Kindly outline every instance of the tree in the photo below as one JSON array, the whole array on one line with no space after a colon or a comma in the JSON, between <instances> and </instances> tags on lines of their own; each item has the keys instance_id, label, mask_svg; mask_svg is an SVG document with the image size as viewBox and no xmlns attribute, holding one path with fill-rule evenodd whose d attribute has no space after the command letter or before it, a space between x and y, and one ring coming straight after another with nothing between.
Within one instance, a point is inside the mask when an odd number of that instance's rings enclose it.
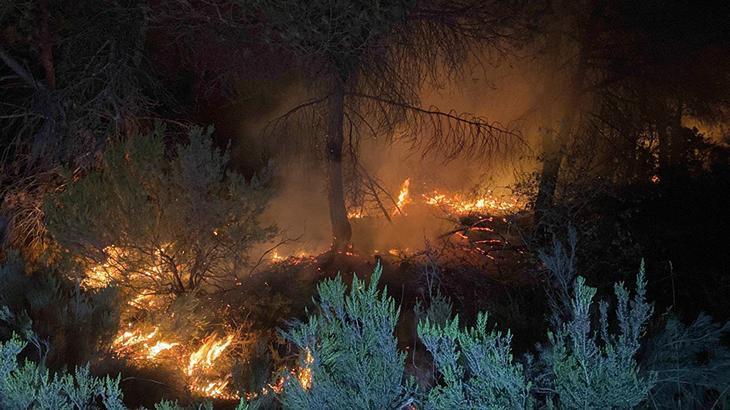
<instances>
[{"instance_id":1,"label":"tree","mask_svg":"<svg viewBox=\"0 0 730 410\"><path fill-rule=\"evenodd\" d=\"M247 251L251 245L271 238L275 228L260 226L257 220L269 197L261 179L253 176L248 182L240 175L227 170L228 154L213 148L210 136L211 130L192 129L187 144L178 145L174 157L167 160L163 141L164 129L158 128L153 134L136 136L126 143L114 144L105 154L102 167L68 184L66 189L50 198L46 207L46 222L53 239L73 256L81 257L91 269L89 278L104 283L115 282L145 294L182 294L199 290L205 285L217 287L232 283L247 267Z\"/></svg>"},{"instance_id":2,"label":"tree","mask_svg":"<svg viewBox=\"0 0 730 410\"><path fill-rule=\"evenodd\" d=\"M139 116L149 114L157 99L149 97L162 95L144 62L143 51L149 21L139 1L113 1L104 3L91 0L72 3L54 0L30 1L2 0L0 4L0 24L3 28L0 38L0 90L4 98L0 106L0 123L2 150L0 162L0 194L2 198L2 213L8 216L8 238L11 245L38 253L44 236L43 217L41 210L44 195L59 184L58 171L63 166L87 170L93 167L108 138L134 134L140 126Z\"/></svg>"},{"instance_id":3,"label":"tree","mask_svg":"<svg viewBox=\"0 0 730 410\"><path fill-rule=\"evenodd\" d=\"M238 41L250 45L252 36L264 37L269 51L284 56L280 58L302 73L311 98L298 104L271 124L270 135L286 137L279 145L303 146L294 136L313 135L308 145L316 148L326 165L329 210L335 251L346 251L351 245L351 230L346 208L345 174L355 179L368 179L367 171L358 163L358 143L365 137L390 141L394 138L403 138L427 152L440 149L449 157L464 152L494 154L514 145L519 134L474 116L421 107L419 93L426 84L437 84L459 73L463 63L484 47L502 53L506 44L525 32L521 26L521 2L509 2L465 0L457 1L385 1L219 0L200 6L192 5L183 13L162 12L174 31L188 32L190 25L204 25L206 19L196 18L189 24L181 24L180 15L211 16L206 20L230 26L230 33L214 28L217 36L227 39L248 33L253 35ZM369 184L377 194L377 184Z\"/></svg>"},{"instance_id":4,"label":"tree","mask_svg":"<svg viewBox=\"0 0 730 410\"><path fill-rule=\"evenodd\" d=\"M599 33L599 20L604 10L601 1L588 1L577 3L552 3L553 8L544 21L546 25L541 39L544 43L541 51L546 54L549 74L546 88L542 97L542 103L551 106L543 108L543 162L535 204L535 226L541 227L544 222L546 212L552 207L561 166L566 147L580 125L581 110L586 101L586 86L590 71L590 52Z\"/></svg>"},{"instance_id":5,"label":"tree","mask_svg":"<svg viewBox=\"0 0 730 410\"><path fill-rule=\"evenodd\" d=\"M682 2L645 2L639 7L628 1L588 0L583 2L554 3L551 13L547 14L538 26L538 48L545 54L545 64L553 68L552 80L544 93L543 104L550 105L556 101L558 115L545 115L542 121L548 130L543 151L543 162L535 204L536 225L549 224L544 217L553 205L564 156L574 147L586 150L574 156L570 165L592 163L595 170L597 163L606 162L601 168L609 178L617 174L623 177L620 182L626 182L643 175L639 168L650 166L649 177L659 168L663 180L678 168L686 167L689 146L697 147L696 138L681 122L688 115L709 123L727 120L727 94L729 86L727 59L720 57L728 43L722 34L725 24L719 13L707 8L693 7Z\"/></svg>"}]
</instances>

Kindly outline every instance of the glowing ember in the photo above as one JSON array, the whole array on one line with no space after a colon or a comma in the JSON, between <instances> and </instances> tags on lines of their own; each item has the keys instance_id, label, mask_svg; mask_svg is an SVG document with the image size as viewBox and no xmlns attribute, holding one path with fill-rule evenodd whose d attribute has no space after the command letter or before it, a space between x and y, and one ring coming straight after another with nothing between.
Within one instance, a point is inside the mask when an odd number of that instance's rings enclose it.
<instances>
[{"instance_id":1,"label":"glowing ember","mask_svg":"<svg viewBox=\"0 0 730 410\"><path fill-rule=\"evenodd\" d=\"M302 386L305 390L309 390L312 385L312 371L310 367L314 360L310 350L306 349L305 359L304 361L306 365L305 367L299 369L297 373L297 378Z\"/></svg>"},{"instance_id":2,"label":"glowing ember","mask_svg":"<svg viewBox=\"0 0 730 410\"><path fill-rule=\"evenodd\" d=\"M658 175L653 175L651 178L651 182L655 184L658 184L661 180L660 176Z\"/></svg>"},{"instance_id":3,"label":"glowing ember","mask_svg":"<svg viewBox=\"0 0 730 410\"><path fill-rule=\"evenodd\" d=\"M361 209L357 210L353 210L348 212L348 219L359 219L365 217L365 214L363 210Z\"/></svg>"}]
</instances>

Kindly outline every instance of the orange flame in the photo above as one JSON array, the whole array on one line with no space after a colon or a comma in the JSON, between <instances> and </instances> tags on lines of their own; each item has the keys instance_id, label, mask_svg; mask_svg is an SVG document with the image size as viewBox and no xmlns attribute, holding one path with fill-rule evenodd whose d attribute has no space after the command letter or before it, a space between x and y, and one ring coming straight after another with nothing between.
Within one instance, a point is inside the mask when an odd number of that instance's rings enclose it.
<instances>
[{"instance_id":1,"label":"orange flame","mask_svg":"<svg viewBox=\"0 0 730 410\"><path fill-rule=\"evenodd\" d=\"M194 369L206 367L210 368L213 364L230 345L232 343L234 335L231 334L224 338L219 340L217 334L210 334L204 341L202 346L196 351L191 354L189 360L187 370L187 375L193 375Z\"/></svg>"},{"instance_id":2,"label":"orange flame","mask_svg":"<svg viewBox=\"0 0 730 410\"><path fill-rule=\"evenodd\" d=\"M312 386L312 371L310 366L314 361L313 355L312 355L310 350L306 349L305 359L304 361L306 365L305 367L299 369L297 373L297 378L302 386L305 390L309 390Z\"/></svg>"},{"instance_id":3,"label":"orange flame","mask_svg":"<svg viewBox=\"0 0 730 410\"><path fill-rule=\"evenodd\" d=\"M394 216L396 213L400 213L403 215L405 215L403 208L412 201L409 195L410 187L410 178L407 178L401 185L396 205L396 209L392 212Z\"/></svg>"},{"instance_id":4,"label":"orange flame","mask_svg":"<svg viewBox=\"0 0 730 410\"><path fill-rule=\"evenodd\" d=\"M153 359L159 354L164 351L172 348L180 344L176 342L171 343L163 341L158 341L155 345L149 348L149 352L146 358Z\"/></svg>"},{"instance_id":5,"label":"orange flame","mask_svg":"<svg viewBox=\"0 0 730 410\"><path fill-rule=\"evenodd\" d=\"M489 190L487 194L479 197L469 198L459 194L454 194L448 195L435 191L431 194L424 194L423 197L426 203L433 206L438 206L445 209L450 212L461 215L482 212L500 213L516 211L519 207L519 202L517 198L513 197L509 197L505 199L497 198Z\"/></svg>"}]
</instances>

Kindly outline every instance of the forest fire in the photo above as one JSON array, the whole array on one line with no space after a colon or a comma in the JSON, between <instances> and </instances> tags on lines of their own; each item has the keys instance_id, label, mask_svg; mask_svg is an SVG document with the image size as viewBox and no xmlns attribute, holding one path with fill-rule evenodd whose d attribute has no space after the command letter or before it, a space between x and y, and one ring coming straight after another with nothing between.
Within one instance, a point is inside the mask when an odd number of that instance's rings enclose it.
<instances>
[{"instance_id":1,"label":"forest fire","mask_svg":"<svg viewBox=\"0 0 730 410\"><path fill-rule=\"evenodd\" d=\"M220 377L221 372L217 368L228 368L230 360L227 356L236 338L236 333L232 332L222 335L215 331L204 337L199 345L182 340L182 336L168 330L163 330L160 325L134 319L141 313L145 315L159 308L170 305L170 297L140 292L129 297L129 301L122 310L122 316L130 318L126 326L120 330L111 345L112 350L119 356L140 367L152 365L162 365L175 369L179 368L179 363L186 363L184 369L178 369L186 375L188 391L197 396L224 399L238 399L237 395L229 391L228 387L230 383L229 376ZM82 282L85 287L103 287L114 281L119 273L114 266L114 256L124 255L122 248L111 246L104 249L104 254L108 256L106 262L93 266L86 270L86 276ZM159 267L150 267L150 271L160 271Z\"/></svg>"},{"instance_id":2,"label":"forest fire","mask_svg":"<svg viewBox=\"0 0 730 410\"><path fill-rule=\"evenodd\" d=\"M227 348L231 345L234 335L229 335L224 338L219 338L217 334L212 334L207 338L206 338L200 348L190 355L189 362L187 369L187 373L190 377L194 374L195 370L200 369L210 368Z\"/></svg>"},{"instance_id":3,"label":"forest fire","mask_svg":"<svg viewBox=\"0 0 730 410\"><path fill-rule=\"evenodd\" d=\"M525 204L520 197L513 195L496 196L492 190L488 190L484 193L478 193L470 194L458 192L451 192L435 189L428 193L424 193L414 197L411 192L411 178L409 177L401 183L397 197L394 201L394 208L390 211L391 216L407 216L406 207L422 205L436 208L450 215L457 216L465 216L473 214L485 214L499 216L516 213L523 209ZM348 219L360 219L371 216L361 208L348 211Z\"/></svg>"},{"instance_id":4,"label":"forest fire","mask_svg":"<svg viewBox=\"0 0 730 410\"><path fill-rule=\"evenodd\" d=\"M445 194L438 191L434 191L430 194L424 194L423 198L426 204L439 207L452 214L459 215L466 215L475 213L479 213L495 215L501 215L518 211L522 207L519 198L512 196L504 198L498 198L493 195L492 191L487 191L486 195L479 195L471 197L460 194Z\"/></svg>"},{"instance_id":5,"label":"forest fire","mask_svg":"<svg viewBox=\"0 0 730 410\"><path fill-rule=\"evenodd\" d=\"M236 399L239 395L226 391L230 382L229 375L222 379L218 378L216 374L210 375L210 371L216 365L218 360L234 340L234 334L230 334L224 337L220 337L216 334L211 334L204 340L202 345L190 355L186 372L188 376L191 376L190 391L204 397L209 397L229 399Z\"/></svg>"},{"instance_id":6,"label":"forest fire","mask_svg":"<svg viewBox=\"0 0 730 410\"><path fill-rule=\"evenodd\" d=\"M130 323L127 330L118 335L112 344L114 351L119 355L126 358L139 366L149 365L158 362L164 358L168 364L187 362L185 373L189 379L188 387L193 394L205 397L234 399L238 396L226 390L231 380L218 378L214 367L220 365L219 361L223 359L223 355L232 344L235 337L234 333L223 336L213 333L206 337L197 349L184 345L178 341L169 341L164 338L159 328L155 326L152 330L144 330L140 328L136 328Z\"/></svg>"}]
</instances>

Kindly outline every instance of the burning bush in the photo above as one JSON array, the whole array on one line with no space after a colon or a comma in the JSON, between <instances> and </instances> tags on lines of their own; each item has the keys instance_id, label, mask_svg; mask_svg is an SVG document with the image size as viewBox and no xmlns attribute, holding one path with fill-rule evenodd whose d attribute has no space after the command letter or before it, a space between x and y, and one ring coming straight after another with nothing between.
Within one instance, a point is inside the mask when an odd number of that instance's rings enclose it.
<instances>
[{"instance_id":1,"label":"burning bush","mask_svg":"<svg viewBox=\"0 0 730 410\"><path fill-rule=\"evenodd\" d=\"M150 134L138 136L123 144L115 144L106 152L100 169L69 183L66 189L52 198L46 206L47 224L52 237L63 247L95 267L86 279L86 284L115 282L135 291L150 294L182 294L199 289L202 285L218 286L233 282L247 263L247 251L252 244L269 239L274 231L274 227L262 227L256 222L269 196L257 176L247 182L241 175L225 170L229 155L212 147L210 132L195 128L189 135L189 143L177 146L175 154L170 160L166 157L162 128Z\"/></svg>"}]
</instances>

